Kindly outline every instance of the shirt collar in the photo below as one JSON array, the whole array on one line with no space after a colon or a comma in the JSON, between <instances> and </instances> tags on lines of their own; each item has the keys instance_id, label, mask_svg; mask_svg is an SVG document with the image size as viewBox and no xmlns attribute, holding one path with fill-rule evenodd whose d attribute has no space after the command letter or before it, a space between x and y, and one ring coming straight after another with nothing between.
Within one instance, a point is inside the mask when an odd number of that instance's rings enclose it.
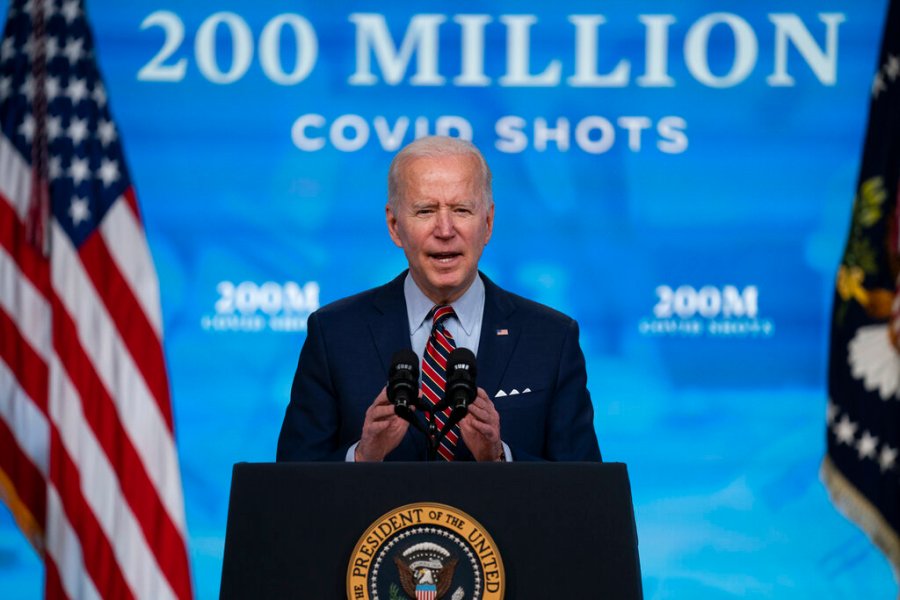
<instances>
[{"instance_id":1,"label":"shirt collar","mask_svg":"<svg viewBox=\"0 0 900 600\"><path fill-rule=\"evenodd\" d=\"M483 282L479 274L460 298L450 304L453 308L457 319L466 335L472 335L479 312L483 310L485 290ZM426 318L431 310L435 305L418 287L408 272L404 282L404 292L407 308L410 332L413 335L418 329L424 326L431 327L430 322L426 323Z\"/></svg>"}]
</instances>

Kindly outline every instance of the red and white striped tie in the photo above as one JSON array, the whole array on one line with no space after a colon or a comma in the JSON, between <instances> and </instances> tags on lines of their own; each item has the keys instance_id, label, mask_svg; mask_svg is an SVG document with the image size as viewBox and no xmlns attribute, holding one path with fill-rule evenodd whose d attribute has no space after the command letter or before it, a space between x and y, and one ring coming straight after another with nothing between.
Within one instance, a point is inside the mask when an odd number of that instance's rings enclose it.
<instances>
[{"instance_id":1,"label":"red and white striped tie","mask_svg":"<svg viewBox=\"0 0 900 600\"><path fill-rule=\"evenodd\" d=\"M452 307L447 305L440 305L432 308L432 330L426 345L422 365L422 387L423 395L431 405L435 405L443 399L446 385L446 367L450 352L456 348L456 344L452 336L444 326L444 322L450 317L455 315ZM459 426L454 426L440 442L437 451L444 460L453 461L454 450L460 435ZM434 415L439 425L439 430L443 428L451 411L449 407Z\"/></svg>"}]
</instances>

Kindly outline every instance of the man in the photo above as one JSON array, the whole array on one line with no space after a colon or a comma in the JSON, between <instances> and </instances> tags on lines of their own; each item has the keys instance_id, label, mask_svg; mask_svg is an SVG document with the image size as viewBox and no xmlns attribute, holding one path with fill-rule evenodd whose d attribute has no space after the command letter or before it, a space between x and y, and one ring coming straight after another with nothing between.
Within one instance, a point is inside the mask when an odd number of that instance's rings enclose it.
<instances>
[{"instance_id":1,"label":"man","mask_svg":"<svg viewBox=\"0 0 900 600\"><path fill-rule=\"evenodd\" d=\"M410 269L388 284L326 306L311 315L276 453L278 461L345 460L351 461L424 460L428 446L427 436L396 415L385 389L391 358L397 350L412 348L421 360L423 401L442 396L444 361L452 347L470 348L477 356L477 395L465 416L437 450L444 460L600 460L577 324L565 315L500 289L477 270L480 257L491 236L494 216L490 171L480 152L468 142L452 137L421 138L400 151L391 164L388 180L387 225L392 241L404 251Z\"/></svg>"}]
</instances>

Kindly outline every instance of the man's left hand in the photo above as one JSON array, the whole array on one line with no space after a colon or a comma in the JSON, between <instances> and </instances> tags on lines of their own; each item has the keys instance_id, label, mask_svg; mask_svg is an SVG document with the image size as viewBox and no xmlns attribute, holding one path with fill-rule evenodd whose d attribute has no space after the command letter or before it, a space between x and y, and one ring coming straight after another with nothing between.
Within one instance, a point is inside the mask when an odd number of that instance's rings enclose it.
<instances>
[{"instance_id":1,"label":"man's left hand","mask_svg":"<svg viewBox=\"0 0 900 600\"><path fill-rule=\"evenodd\" d=\"M501 439L499 415L484 389L479 387L474 402L468 406L468 413L459 423L463 441L472 453L476 461L497 461L503 451Z\"/></svg>"}]
</instances>

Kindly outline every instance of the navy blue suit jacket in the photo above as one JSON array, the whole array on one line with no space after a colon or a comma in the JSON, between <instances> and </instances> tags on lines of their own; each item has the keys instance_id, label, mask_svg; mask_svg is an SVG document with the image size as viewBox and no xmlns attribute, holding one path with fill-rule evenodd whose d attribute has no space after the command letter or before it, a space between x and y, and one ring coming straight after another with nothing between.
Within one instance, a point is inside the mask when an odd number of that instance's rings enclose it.
<instances>
[{"instance_id":1,"label":"navy blue suit jacket","mask_svg":"<svg viewBox=\"0 0 900 600\"><path fill-rule=\"evenodd\" d=\"M486 289L482 329L477 356L477 385L485 389L500 415L501 438L510 448L514 460L600 461L600 453L593 425L593 409L586 383L585 361L578 340L578 326L574 320L552 309L503 290L481 274ZM366 411L386 383L390 362L395 351L411 347L407 311L403 288L405 272L388 284L327 305L309 316L306 340L302 349L278 443L277 461L344 460L349 447L360 439ZM427 448L425 436L411 426L399 446L386 456L386 460L425 460ZM473 460L462 440L455 451L457 460Z\"/></svg>"}]
</instances>

